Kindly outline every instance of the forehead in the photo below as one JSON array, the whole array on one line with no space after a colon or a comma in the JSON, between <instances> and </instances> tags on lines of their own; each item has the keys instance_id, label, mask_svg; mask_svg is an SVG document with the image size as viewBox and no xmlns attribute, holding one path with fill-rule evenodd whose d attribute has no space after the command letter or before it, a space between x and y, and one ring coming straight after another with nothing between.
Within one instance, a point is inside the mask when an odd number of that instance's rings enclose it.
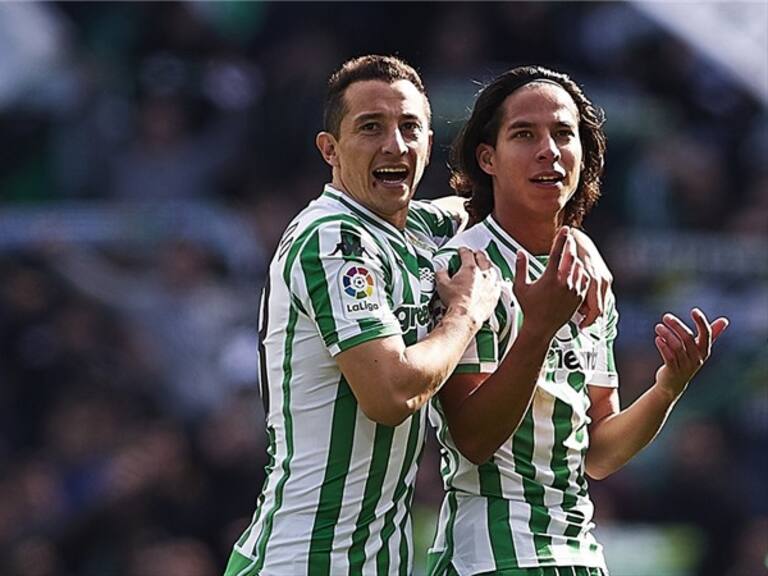
<instances>
[{"instance_id":1,"label":"forehead","mask_svg":"<svg viewBox=\"0 0 768 576\"><path fill-rule=\"evenodd\" d=\"M579 121L578 107L571 96L564 88L549 82L532 82L521 87L507 97L504 102L504 122L527 121L545 121L549 120L554 121L570 122L577 125Z\"/></svg>"},{"instance_id":2,"label":"forehead","mask_svg":"<svg viewBox=\"0 0 768 576\"><path fill-rule=\"evenodd\" d=\"M352 121L357 117L365 115L391 115L399 117L403 115L417 116L425 121L428 119L426 96L420 92L413 83L407 80L400 80L390 83L379 80L366 80L352 83L344 92L345 112L342 124Z\"/></svg>"}]
</instances>

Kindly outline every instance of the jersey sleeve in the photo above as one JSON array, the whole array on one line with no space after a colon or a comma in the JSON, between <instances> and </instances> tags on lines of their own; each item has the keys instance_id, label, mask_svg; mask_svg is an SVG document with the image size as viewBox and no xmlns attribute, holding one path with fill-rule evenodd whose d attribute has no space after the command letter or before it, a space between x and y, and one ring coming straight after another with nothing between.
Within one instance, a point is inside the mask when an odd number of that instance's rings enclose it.
<instances>
[{"instance_id":1,"label":"jersey sleeve","mask_svg":"<svg viewBox=\"0 0 768 576\"><path fill-rule=\"evenodd\" d=\"M314 322L325 345L332 356L370 340L403 333L393 312L387 286L391 286L391 270L376 241L360 226L345 220L327 222L312 228L299 238L286 263L284 273L292 296L299 306Z\"/></svg>"},{"instance_id":2,"label":"jersey sleeve","mask_svg":"<svg viewBox=\"0 0 768 576\"><path fill-rule=\"evenodd\" d=\"M599 333L599 339L597 343L595 370L589 384L597 386L616 388L619 384L618 374L616 368L614 353L614 343L617 335L618 321L619 316L616 307L615 299L611 299L604 314L598 321L595 328Z\"/></svg>"},{"instance_id":3,"label":"jersey sleeve","mask_svg":"<svg viewBox=\"0 0 768 576\"><path fill-rule=\"evenodd\" d=\"M451 211L426 200L418 200L411 203L408 216L409 226L412 230L417 230L432 241L439 248L443 247L449 240L455 236L462 226L463 218L460 213Z\"/></svg>"}]
</instances>

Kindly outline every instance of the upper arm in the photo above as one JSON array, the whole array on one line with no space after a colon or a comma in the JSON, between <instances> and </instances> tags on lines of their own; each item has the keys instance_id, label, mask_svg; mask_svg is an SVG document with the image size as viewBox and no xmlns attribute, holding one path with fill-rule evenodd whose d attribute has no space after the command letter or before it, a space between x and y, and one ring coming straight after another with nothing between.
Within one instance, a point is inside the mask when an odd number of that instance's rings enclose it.
<instances>
[{"instance_id":1,"label":"upper arm","mask_svg":"<svg viewBox=\"0 0 768 576\"><path fill-rule=\"evenodd\" d=\"M341 352L335 358L336 362L354 394L363 412L371 419L381 423L393 425L399 423L400 417L404 412L397 409L398 405L405 406L409 399L393 397L395 389L387 385L391 380L390 374L405 363L405 345L402 337L398 335L368 341Z\"/></svg>"},{"instance_id":2,"label":"upper arm","mask_svg":"<svg viewBox=\"0 0 768 576\"><path fill-rule=\"evenodd\" d=\"M598 386L591 385L587 387L591 405L588 412L591 421L590 428L596 426L606 418L620 412L620 403L618 389L614 387Z\"/></svg>"},{"instance_id":3,"label":"upper arm","mask_svg":"<svg viewBox=\"0 0 768 576\"><path fill-rule=\"evenodd\" d=\"M331 356L367 341L400 334L400 326L389 305L388 284L390 272L383 261L378 248L369 235L347 222L334 221L308 229L286 254L283 264L283 274L292 296L300 309L314 322L323 341Z\"/></svg>"}]
</instances>

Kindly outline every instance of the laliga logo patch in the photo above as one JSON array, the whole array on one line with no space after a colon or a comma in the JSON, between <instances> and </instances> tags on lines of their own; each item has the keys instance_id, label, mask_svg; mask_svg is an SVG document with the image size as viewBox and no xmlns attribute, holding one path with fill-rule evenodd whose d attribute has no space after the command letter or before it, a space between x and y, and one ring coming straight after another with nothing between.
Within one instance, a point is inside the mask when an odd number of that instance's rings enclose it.
<instances>
[{"instance_id":1,"label":"laliga logo patch","mask_svg":"<svg viewBox=\"0 0 768 576\"><path fill-rule=\"evenodd\" d=\"M374 289L374 282L373 278L367 269L361 266L353 266L346 271L342 278L342 284L344 292L349 296L359 300L372 297Z\"/></svg>"}]
</instances>

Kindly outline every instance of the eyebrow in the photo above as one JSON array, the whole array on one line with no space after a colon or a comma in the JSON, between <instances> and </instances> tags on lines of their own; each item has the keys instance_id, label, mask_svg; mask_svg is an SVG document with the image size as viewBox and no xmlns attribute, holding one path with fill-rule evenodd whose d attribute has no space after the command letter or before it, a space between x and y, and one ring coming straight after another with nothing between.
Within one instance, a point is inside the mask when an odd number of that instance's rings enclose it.
<instances>
[{"instance_id":1,"label":"eyebrow","mask_svg":"<svg viewBox=\"0 0 768 576\"><path fill-rule=\"evenodd\" d=\"M366 122L372 120L377 120L383 118L386 114L378 112L373 112L369 113L363 113L358 116L354 118L354 123L357 124ZM410 120L418 120L419 122L423 122L423 119L416 114L410 113L405 113L401 115L401 119Z\"/></svg>"},{"instance_id":2,"label":"eyebrow","mask_svg":"<svg viewBox=\"0 0 768 576\"><path fill-rule=\"evenodd\" d=\"M534 122L524 120L520 120L508 125L506 129L507 131L525 128L530 128L535 126ZM573 128L577 126L577 125L570 122L560 120L554 123L555 126Z\"/></svg>"}]
</instances>

